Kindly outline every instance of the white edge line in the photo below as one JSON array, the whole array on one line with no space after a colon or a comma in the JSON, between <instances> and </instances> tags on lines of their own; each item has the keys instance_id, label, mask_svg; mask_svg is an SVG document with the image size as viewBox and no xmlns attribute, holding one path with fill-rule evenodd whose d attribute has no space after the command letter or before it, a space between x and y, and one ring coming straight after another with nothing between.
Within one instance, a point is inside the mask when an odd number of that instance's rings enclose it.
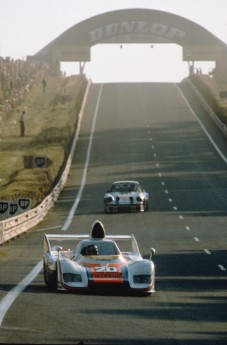
<instances>
[{"instance_id":1,"label":"white edge line","mask_svg":"<svg viewBox=\"0 0 227 345\"><path fill-rule=\"evenodd\" d=\"M6 313L13 303L18 296L34 279L40 272L42 268L43 261L41 260L32 270L24 279L8 292L6 296L1 300L0 305L0 328L2 323L4 317Z\"/></svg>"},{"instance_id":2,"label":"white edge line","mask_svg":"<svg viewBox=\"0 0 227 345\"><path fill-rule=\"evenodd\" d=\"M218 153L225 163L227 164L227 158L225 156L214 141L213 139L206 129L203 124L194 111L187 100L183 93L180 89L176 83L175 86L181 95L184 100L186 104L189 108L193 115L195 117L199 124L202 129Z\"/></svg>"},{"instance_id":3,"label":"white edge line","mask_svg":"<svg viewBox=\"0 0 227 345\"><path fill-rule=\"evenodd\" d=\"M2 323L2 322L6 313L20 293L31 283L40 272L42 268L43 264L43 260L41 260L24 279L10 290L5 297L1 300L0 305L0 328ZM64 225L63 226L62 230L66 230L70 225L74 215L76 209L79 203L82 193L86 180L87 169L88 167L90 156L92 142L98 110L99 103L100 101L103 85L102 83L99 92L98 99L97 101L95 113L92 125L92 129L89 141L89 144L86 159L84 171L81 185L75 201L69 213L69 215Z\"/></svg>"}]
</instances>

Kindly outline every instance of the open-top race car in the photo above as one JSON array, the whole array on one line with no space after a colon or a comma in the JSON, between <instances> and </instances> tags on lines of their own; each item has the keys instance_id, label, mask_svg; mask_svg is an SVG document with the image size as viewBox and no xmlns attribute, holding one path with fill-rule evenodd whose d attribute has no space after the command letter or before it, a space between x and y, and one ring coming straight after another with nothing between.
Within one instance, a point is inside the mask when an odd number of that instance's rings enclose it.
<instances>
[{"instance_id":1,"label":"open-top race car","mask_svg":"<svg viewBox=\"0 0 227 345\"><path fill-rule=\"evenodd\" d=\"M44 234L44 253L43 257L44 271L44 279L47 286L52 289L59 290L67 290L73 292L81 290L98 289L104 289L105 292L122 290L127 292L132 291L146 293L151 293L155 291L155 266L152 260L155 251L152 247L150 250L150 259L143 259L140 253L135 237L132 235L106 235L104 227L100 221L96 220L92 226L91 234L77 235L52 235Z\"/></svg>"},{"instance_id":2,"label":"open-top race car","mask_svg":"<svg viewBox=\"0 0 227 345\"><path fill-rule=\"evenodd\" d=\"M104 196L104 213L111 213L120 211L143 212L148 210L149 194L143 189L141 187L138 181L124 180L126 181L117 181L112 184L110 190L107 191Z\"/></svg>"}]
</instances>

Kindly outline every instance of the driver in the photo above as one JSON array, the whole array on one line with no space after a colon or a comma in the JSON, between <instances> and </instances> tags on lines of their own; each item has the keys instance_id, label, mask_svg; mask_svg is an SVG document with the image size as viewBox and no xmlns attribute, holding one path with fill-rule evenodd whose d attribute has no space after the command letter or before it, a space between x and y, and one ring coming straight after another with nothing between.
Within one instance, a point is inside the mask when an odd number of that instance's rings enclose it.
<instances>
[{"instance_id":1,"label":"driver","mask_svg":"<svg viewBox=\"0 0 227 345\"><path fill-rule=\"evenodd\" d=\"M80 253L83 255L98 255L98 247L96 245L92 244L89 245L83 248L82 252Z\"/></svg>"}]
</instances>

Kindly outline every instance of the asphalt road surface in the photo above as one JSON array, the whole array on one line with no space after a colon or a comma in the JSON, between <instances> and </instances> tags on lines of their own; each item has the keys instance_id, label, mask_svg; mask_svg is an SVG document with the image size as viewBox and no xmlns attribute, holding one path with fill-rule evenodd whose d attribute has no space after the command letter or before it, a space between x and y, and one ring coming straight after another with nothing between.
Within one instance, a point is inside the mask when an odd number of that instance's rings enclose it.
<instances>
[{"instance_id":1,"label":"asphalt road surface","mask_svg":"<svg viewBox=\"0 0 227 345\"><path fill-rule=\"evenodd\" d=\"M227 221L227 164L223 158L227 156L227 141L212 123L186 85L163 83L123 83L117 84L92 85L69 178L58 200L42 223L19 238L3 245L0 249L2 253L0 260L0 342L22 344L98 344L135 345L150 344L207 345L226 344L227 338ZM155 263L156 267L156 291L152 296L144 297L116 294L74 294L48 291L44 283L41 265L43 250L43 233L88 233L95 218L102 221L108 234L135 234L143 257L148 257L150 246L156 249ZM103 197L112 182L119 179L137 179L150 195L149 211L145 213L104 214Z\"/></svg>"}]
</instances>

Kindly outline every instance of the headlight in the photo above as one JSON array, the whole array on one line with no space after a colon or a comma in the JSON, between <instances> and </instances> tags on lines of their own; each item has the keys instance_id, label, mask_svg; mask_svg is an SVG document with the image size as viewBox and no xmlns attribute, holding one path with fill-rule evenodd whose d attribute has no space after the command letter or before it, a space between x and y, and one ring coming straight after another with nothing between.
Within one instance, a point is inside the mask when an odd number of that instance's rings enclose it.
<instances>
[{"instance_id":1,"label":"headlight","mask_svg":"<svg viewBox=\"0 0 227 345\"><path fill-rule=\"evenodd\" d=\"M151 275L134 275L133 278L133 282L136 284L151 284Z\"/></svg>"},{"instance_id":2,"label":"headlight","mask_svg":"<svg viewBox=\"0 0 227 345\"><path fill-rule=\"evenodd\" d=\"M105 203L109 203L113 202L114 198L113 200L113 197L109 196L105 198Z\"/></svg>"},{"instance_id":3,"label":"headlight","mask_svg":"<svg viewBox=\"0 0 227 345\"><path fill-rule=\"evenodd\" d=\"M138 197L136 198L138 202L142 202L144 198L141 194L140 196L136 196Z\"/></svg>"},{"instance_id":4,"label":"headlight","mask_svg":"<svg viewBox=\"0 0 227 345\"><path fill-rule=\"evenodd\" d=\"M63 273L63 278L66 283L69 282L82 282L82 278L80 274L67 273Z\"/></svg>"}]
</instances>

